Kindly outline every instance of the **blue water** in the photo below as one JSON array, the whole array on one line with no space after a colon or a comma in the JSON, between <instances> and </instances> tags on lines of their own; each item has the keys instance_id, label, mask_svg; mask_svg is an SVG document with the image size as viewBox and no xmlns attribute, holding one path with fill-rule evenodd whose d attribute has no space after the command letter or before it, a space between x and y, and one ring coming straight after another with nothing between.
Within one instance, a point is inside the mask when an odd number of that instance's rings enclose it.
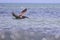
<instances>
[{"instance_id":1,"label":"blue water","mask_svg":"<svg viewBox=\"0 0 60 40\"><path fill-rule=\"evenodd\" d=\"M0 36L1 40L51 40L49 39L54 40L60 40L59 37L60 39L60 5L58 4L11 4L5 3L7 4L2 3L4 4L0 3ZM14 19L13 15L12 17L12 12L15 12L15 14L19 15L19 13L25 8L29 9L28 10L26 14L27 18L28 16L29 18L19 20L21 19L16 20L18 19ZM11 36L11 37L10 38L10 36ZM8 37L8 38L7 39L7 37ZM26 37L26 38L25 39L25 37Z\"/></svg>"}]
</instances>

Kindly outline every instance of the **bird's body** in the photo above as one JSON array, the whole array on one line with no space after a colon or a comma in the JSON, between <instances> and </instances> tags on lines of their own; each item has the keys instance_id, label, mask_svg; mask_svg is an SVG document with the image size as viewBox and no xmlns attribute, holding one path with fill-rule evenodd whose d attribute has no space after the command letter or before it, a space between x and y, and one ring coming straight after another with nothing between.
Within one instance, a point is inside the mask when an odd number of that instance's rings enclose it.
<instances>
[{"instance_id":1,"label":"bird's body","mask_svg":"<svg viewBox=\"0 0 60 40\"><path fill-rule=\"evenodd\" d=\"M16 15L13 13L12 14L16 19L22 19L27 18L29 17L23 16L22 17L22 18L21 17Z\"/></svg>"}]
</instances>

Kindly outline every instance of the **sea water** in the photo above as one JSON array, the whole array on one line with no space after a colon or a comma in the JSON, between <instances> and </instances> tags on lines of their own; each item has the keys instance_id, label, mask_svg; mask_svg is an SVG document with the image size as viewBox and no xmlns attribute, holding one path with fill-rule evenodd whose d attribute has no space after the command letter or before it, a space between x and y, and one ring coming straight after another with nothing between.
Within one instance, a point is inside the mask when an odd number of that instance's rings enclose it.
<instances>
[{"instance_id":1,"label":"sea water","mask_svg":"<svg viewBox=\"0 0 60 40\"><path fill-rule=\"evenodd\" d=\"M0 3L0 40L60 40L60 4L32 4L26 3L28 4L16 3ZM15 19L13 15L12 17L12 13L13 11L16 15L20 15L18 14L25 8L27 8L28 9L26 15L24 15L30 18L20 19Z\"/></svg>"}]
</instances>

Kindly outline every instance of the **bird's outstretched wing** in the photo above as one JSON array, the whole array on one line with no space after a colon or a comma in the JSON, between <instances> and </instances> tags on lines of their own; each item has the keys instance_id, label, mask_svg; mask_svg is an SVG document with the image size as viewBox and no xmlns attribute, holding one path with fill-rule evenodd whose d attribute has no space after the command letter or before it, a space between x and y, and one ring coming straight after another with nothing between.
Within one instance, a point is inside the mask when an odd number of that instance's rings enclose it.
<instances>
[{"instance_id":1,"label":"bird's outstretched wing","mask_svg":"<svg viewBox=\"0 0 60 40\"><path fill-rule=\"evenodd\" d=\"M13 11L12 14L16 19L20 18L21 17L17 16Z\"/></svg>"},{"instance_id":2,"label":"bird's outstretched wing","mask_svg":"<svg viewBox=\"0 0 60 40\"><path fill-rule=\"evenodd\" d=\"M12 15L16 17L17 15L13 12L12 11Z\"/></svg>"},{"instance_id":3,"label":"bird's outstretched wing","mask_svg":"<svg viewBox=\"0 0 60 40\"><path fill-rule=\"evenodd\" d=\"M19 15L20 16L24 16L26 14L27 10L27 8L26 8L22 11L21 12Z\"/></svg>"}]
</instances>

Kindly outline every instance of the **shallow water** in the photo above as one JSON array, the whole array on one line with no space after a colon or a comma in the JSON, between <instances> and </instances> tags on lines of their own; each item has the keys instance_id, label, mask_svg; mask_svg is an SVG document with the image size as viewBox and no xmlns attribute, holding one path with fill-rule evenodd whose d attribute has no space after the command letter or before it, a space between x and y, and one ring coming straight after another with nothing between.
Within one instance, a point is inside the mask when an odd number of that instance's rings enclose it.
<instances>
[{"instance_id":1,"label":"shallow water","mask_svg":"<svg viewBox=\"0 0 60 40\"><path fill-rule=\"evenodd\" d=\"M1 8L0 9L0 40L60 40L60 8L51 8L53 7L49 8L48 7L44 8L45 7L41 8L40 7L38 8L28 8L28 10L26 16L30 17L29 18L23 19L14 19L14 18L11 13L13 11L18 15L21 10L25 8L18 7L12 8L14 7L3 7Z\"/></svg>"}]
</instances>

